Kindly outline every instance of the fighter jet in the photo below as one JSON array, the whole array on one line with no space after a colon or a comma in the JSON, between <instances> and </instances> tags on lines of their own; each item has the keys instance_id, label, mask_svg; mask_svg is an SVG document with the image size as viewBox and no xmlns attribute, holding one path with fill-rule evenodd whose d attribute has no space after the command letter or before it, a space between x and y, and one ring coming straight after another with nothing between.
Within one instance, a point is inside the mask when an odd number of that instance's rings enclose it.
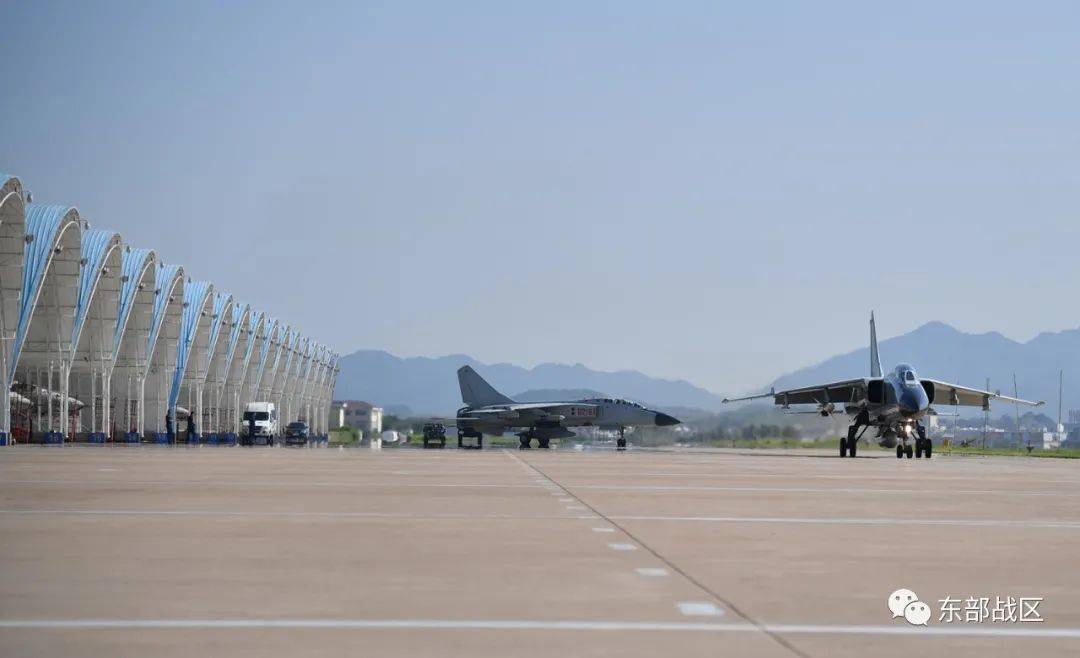
<instances>
[{"instance_id":1,"label":"fighter jet","mask_svg":"<svg viewBox=\"0 0 1080 658\"><path fill-rule=\"evenodd\" d=\"M825 418L842 411L853 418L846 437L840 440L840 457L855 457L859 441L868 428L875 427L880 445L887 448L896 447L896 458L932 457L932 445L920 420L936 413L931 405L980 406L987 411L991 399L1037 407L1043 405L1042 401L1035 402L1006 396L991 392L920 377L911 365L903 362L883 377L879 354L874 316L871 312L870 325L870 377L781 391L735 399L724 399L725 403L773 397L774 403L787 409L792 405L817 404L816 412Z\"/></svg>"},{"instance_id":2,"label":"fighter jet","mask_svg":"<svg viewBox=\"0 0 1080 658\"><path fill-rule=\"evenodd\" d=\"M639 426L669 426L681 423L676 418L664 413L648 409L637 403L622 399L602 398L552 402L518 403L496 390L469 366L463 366L457 371L463 406L457 412L455 420L458 430L459 445L463 437L476 438L481 446L483 434L500 435L510 429L522 429L518 434L521 449L530 449L532 439L536 439L539 447L545 449L549 448L551 439L570 438L576 436L568 427L592 426L619 431L617 446L621 451L626 448L625 428Z\"/></svg>"}]
</instances>

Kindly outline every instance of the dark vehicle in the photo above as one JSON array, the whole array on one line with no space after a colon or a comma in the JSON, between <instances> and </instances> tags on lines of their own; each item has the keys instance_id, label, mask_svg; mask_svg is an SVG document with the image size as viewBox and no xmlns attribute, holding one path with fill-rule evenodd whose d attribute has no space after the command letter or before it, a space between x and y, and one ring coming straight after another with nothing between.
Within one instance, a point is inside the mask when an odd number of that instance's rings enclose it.
<instances>
[{"instance_id":1,"label":"dark vehicle","mask_svg":"<svg viewBox=\"0 0 1080 658\"><path fill-rule=\"evenodd\" d=\"M434 447L445 448L446 438L445 428L442 424L436 423L428 423L423 426L423 446L425 449Z\"/></svg>"},{"instance_id":2,"label":"dark vehicle","mask_svg":"<svg viewBox=\"0 0 1080 658\"><path fill-rule=\"evenodd\" d=\"M309 429L306 423L299 421L295 421L288 424L285 431L285 446L306 446L308 443L309 433Z\"/></svg>"}]
</instances>

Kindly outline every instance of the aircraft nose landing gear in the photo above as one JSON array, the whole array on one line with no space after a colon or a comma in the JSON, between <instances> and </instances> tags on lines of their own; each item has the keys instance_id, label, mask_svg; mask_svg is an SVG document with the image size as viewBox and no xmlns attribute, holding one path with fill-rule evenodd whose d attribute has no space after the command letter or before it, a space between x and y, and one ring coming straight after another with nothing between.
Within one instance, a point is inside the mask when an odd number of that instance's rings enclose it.
<instances>
[{"instance_id":1,"label":"aircraft nose landing gear","mask_svg":"<svg viewBox=\"0 0 1080 658\"><path fill-rule=\"evenodd\" d=\"M617 440L617 451L624 451L627 445L625 438L625 428L621 427L619 429L619 437Z\"/></svg>"},{"instance_id":2,"label":"aircraft nose landing gear","mask_svg":"<svg viewBox=\"0 0 1080 658\"><path fill-rule=\"evenodd\" d=\"M916 422L914 427L909 424L901 424L897 433L900 440L896 447L896 453L898 459L905 457L912 458L914 453L912 445L908 442L912 439L913 430L917 430L920 438L915 439L915 443L916 447L920 447L925 439L925 430L921 425Z\"/></svg>"}]
</instances>

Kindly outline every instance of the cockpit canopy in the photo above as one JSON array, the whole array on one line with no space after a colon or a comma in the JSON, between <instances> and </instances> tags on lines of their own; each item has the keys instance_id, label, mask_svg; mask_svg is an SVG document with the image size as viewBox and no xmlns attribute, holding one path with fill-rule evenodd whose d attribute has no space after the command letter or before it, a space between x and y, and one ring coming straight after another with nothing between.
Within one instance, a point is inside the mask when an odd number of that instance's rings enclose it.
<instances>
[{"instance_id":1,"label":"cockpit canopy","mask_svg":"<svg viewBox=\"0 0 1080 658\"><path fill-rule=\"evenodd\" d=\"M646 409L643 405L626 399L608 398L596 398L583 400L581 402L594 403L605 403L629 406L641 409Z\"/></svg>"},{"instance_id":2,"label":"cockpit canopy","mask_svg":"<svg viewBox=\"0 0 1080 658\"><path fill-rule=\"evenodd\" d=\"M919 383L918 377L913 367L910 364L902 363L897 365L894 371L898 380L908 385L914 385Z\"/></svg>"}]
</instances>

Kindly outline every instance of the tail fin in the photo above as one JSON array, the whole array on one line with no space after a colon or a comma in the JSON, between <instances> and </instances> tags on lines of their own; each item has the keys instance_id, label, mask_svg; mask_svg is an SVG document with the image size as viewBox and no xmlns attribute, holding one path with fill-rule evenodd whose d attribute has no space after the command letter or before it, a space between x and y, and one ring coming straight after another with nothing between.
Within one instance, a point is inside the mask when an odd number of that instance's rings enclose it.
<instances>
[{"instance_id":1,"label":"tail fin","mask_svg":"<svg viewBox=\"0 0 1080 658\"><path fill-rule=\"evenodd\" d=\"M876 327L873 310L870 319L870 373L871 377L881 377L882 373L876 331Z\"/></svg>"},{"instance_id":2,"label":"tail fin","mask_svg":"<svg viewBox=\"0 0 1080 658\"><path fill-rule=\"evenodd\" d=\"M470 407L479 407L500 404L514 404L513 400L500 393L489 384L473 369L469 366L463 366L457 371L459 383L463 403Z\"/></svg>"}]
</instances>

